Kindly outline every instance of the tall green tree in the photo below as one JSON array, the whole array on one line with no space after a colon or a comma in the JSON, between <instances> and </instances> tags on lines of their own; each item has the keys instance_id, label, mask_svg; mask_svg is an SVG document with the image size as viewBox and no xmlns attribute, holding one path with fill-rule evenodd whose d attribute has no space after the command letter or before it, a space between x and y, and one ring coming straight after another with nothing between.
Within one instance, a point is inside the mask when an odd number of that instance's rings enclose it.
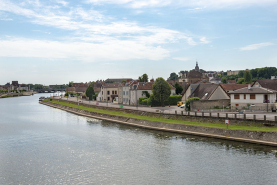
<instances>
[{"instance_id":1,"label":"tall green tree","mask_svg":"<svg viewBox=\"0 0 277 185\"><path fill-rule=\"evenodd\" d=\"M144 74L143 75L139 77L139 81L142 82L148 82L148 75L146 73Z\"/></svg>"},{"instance_id":2,"label":"tall green tree","mask_svg":"<svg viewBox=\"0 0 277 185\"><path fill-rule=\"evenodd\" d=\"M174 72L171 73L169 79L170 77L170 80L178 79L178 75Z\"/></svg>"},{"instance_id":3,"label":"tall green tree","mask_svg":"<svg viewBox=\"0 0 277 185\"><path fill-rule=\"evenodd\" d=\"M86 91L86 96L89 97L89 100L92 100L94 95L95 95L94 89L92 85L93 84L90 84Z\"/></svg>"},{"instance_id":4,"label":"tall green tree","mask_svg":"<svg viewBox=\"0 0 277 185\"><path fill-rule=\"evenodd\" d=\"M226 85L227 81L226 77L222 77L221 81L224 85L225 83Z\"/></svg>"},{"instance_id":5,"label":"tall green tree","mask_svg":"<svg viewBox=\"0 0 277 185\"><path fill-rule=\"evenodd\" d=\"M164 107L164 103L169 97L171 93L171 89L169 85L163 78L159 77L160 78L157 78L153 85L153 95L155 99L156 100L160 102L163 107Z\"/></svg>"},{"instance_id":6,"label":"tall green tree","mask_svg":"<svg viewBox=\"0 0 277 185\"><path fill-rule=\"evenodd\" d=\"M245 71L244 74L244 79L246 84L248 84L252 83L252 76L250 72L251 71Z\"/></svg>"},{"instance_id":7,"label":"tall green tree","mask_svg":"<svg viewBox=\"0 0 277 185\"><path fill-rule=\"evenodd\" d=\"M177 95L182 93L183 89L183 88L180 84L176 83L175 82L174 88L175 86L175 92Z\"/></svg>"}]
</instances>

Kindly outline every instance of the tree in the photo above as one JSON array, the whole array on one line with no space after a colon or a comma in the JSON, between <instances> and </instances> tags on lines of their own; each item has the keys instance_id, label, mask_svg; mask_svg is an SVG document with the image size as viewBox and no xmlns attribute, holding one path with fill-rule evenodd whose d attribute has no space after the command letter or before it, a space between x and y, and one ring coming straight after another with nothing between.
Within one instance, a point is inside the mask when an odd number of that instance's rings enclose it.
<instances>
[{"instance_id":1,"label":"tree","mask_svg":"<svg viewBox=\"0 0 277 185\"><path fill-rule=\"evenodd\" d=\"M73 85L73 81L70 81L68 87L72 87Z\"/></svg>"},{"instance_id":2,"label":"tree","mask_svg":"<svg viewBox=\"0 0 277 185\"><path fill-rule=\"evenodd\" d=\"M178 79L178 75L174 72L171 73L169 79L170 77L170 80Z\"/></svg>"},{"instance_id":3,"label":"tree","mask_svg":"<svg viewBox=\"0 0 277 185\"><path fill-rule=\"evenodd\" d=\"M163 78L159 77L160 78L157 78L153 85L153 94L155 99L160 102L163 107L164 107L164 103L169 97L171 93L171 89L169 85Z\"/></svg>"},{"instance_id":4,"label":"tree","mask_svg":"<svg viewBox=\"0 0 277 185\"><path fill-rule=\"evenodd\" d=\"M244 78L240 78L239 80L238 78L237 84L245 84L245 82Z\"/></svg>"},{"instance_id":5,"label":"tree","mask_svg":"<svg viewBox=\"0 0 277 185\"><path fill-rule=\"evenodd\" d=\"M126 83L127 81L126 80L122 80L121 83Z\"/></svg>"},{"instance_id":6,"label":"tree","mask_svg":"<svg viewBox=\"0 0 277 185\"><path fill-rule=\"evenodd\" d=\"M175 82L174 88L175 86L175 92L177 95L182 93L183 89L183 88L180 84L176 83Z\"/></svg>"},{"instance_id":7,"label":"tree","mask_svg":"<svg viewBox=\"0 0 277 185\"><path fill-rule=\"evenodd\" d=\"M223 77L221 80L222 83L225 84L227 83L227 81L226 77Z\"/></svg>"},{"instance_id":8,"label":"tree","mask_svg":"<svg viewBox=\"0 0 277 185\"><path fill-rule=\"evenodd\" d=\"M95 95L95 94L92 84L90 84L86 91L86 96L89 97L89 100L92 100L94 95Z\"/></svg>"},{"instance_id":9,"label":"tree","mask_svg":"<svg viewBox=\"0 0 277 185\"><path fill-rule=\"evenodd\" d=\"M238 77L241 78L244 76L244 71L242 69L240 72L239 70Z\"/></svg>"},{"instance_id":10,"label":"tree","mask_svg":"<svg viewBox=\"0 0 277 185\"><path fill-rule=\"evenodd\" d=\"M251 84L252 82L252 76L250 72L251 71L245 71L244 74L244 79L246 84Z\"/></svg>"},{"instance_id":11,"label":"tree","mask_svg":"<svg viewBox=\"0 0 277 185\"><path fill-rule=\"evenodd\" d=\"M139 81L142 82L148 82L148 75L146 73L144 74L143 75L139 77Z\"/></svg>"}]
</instances>

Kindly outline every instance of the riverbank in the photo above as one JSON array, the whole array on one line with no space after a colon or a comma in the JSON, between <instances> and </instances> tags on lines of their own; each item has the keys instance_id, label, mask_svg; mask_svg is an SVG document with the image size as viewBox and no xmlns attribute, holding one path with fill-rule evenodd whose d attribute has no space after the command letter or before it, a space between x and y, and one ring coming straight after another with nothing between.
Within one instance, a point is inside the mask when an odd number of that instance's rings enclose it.
<instances>
[{"instance_id":1,"label":"riverbank","mask_svg":"<svg viewBox=\"0 0 277 185\"><path fill-rule=\"evenodd\" d=\"M34 94L36 94L36 92L23 92L21 93L13 93L1 94L0 97L1 98L18 97L21 96L30 96Z\"/></svg>"},{"instance_id":2,"label":"riverbank","mask_svg":"<svg viewBox=\"0 0 277 185\"><path fill-rule=\"evenodd\" d=\"M121 112L121 116L113 114L104 114L101 109L96 112L96 110L92 111L90 107L79 106L79 108L74 108L75 104L64 105L67 103L55 101L51 102L44 101L40 103L69 112L80 115L97 119L110 121L122 124L134 126L142 128L164 131L202 136L223 139L238 141L260 144L273 146L277 146L277 135L276 128L268 127L270 128L265 127L267 131L257 131L243 130L239 130L237 125L232 125L230 129L216 128L217 124L212 124L214 127L203 126L199 125L190 125L192 124L196 124L198 123L188 122L186 124L179 121L179 123L169 123L153 121L146 116L131 115L125 115ZM138 118L133 118L133 116L138 116ZM171 119L167 121L172 121Z\"/></svg>"}]
</instances>

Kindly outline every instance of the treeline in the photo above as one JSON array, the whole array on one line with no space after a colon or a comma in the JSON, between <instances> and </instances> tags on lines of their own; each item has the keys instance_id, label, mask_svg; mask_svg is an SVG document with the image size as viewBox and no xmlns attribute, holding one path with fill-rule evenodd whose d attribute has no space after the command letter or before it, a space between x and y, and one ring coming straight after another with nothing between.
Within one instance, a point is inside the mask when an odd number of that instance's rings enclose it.
<instances>
[{"instance_id":1,"label":"treeline","mask_svg":"<svg viewBox=\"0 0 277 185\"><path fill-rule=\"evenodd\" d=\"M254 81L260 79L271 79L271 76L277 76L277 68L275 67L265 67L263 68L257 68L249 70L248 70L251 76L251 80ZM243 83L244 83L245 73L246 71L243 70L239 72L238 75L231 75L227 76L227 72L220 74L217 76L215 77L221 78L223 83L227 83L224 81L232 80L236 80L236 82L240 84Z\"/></svg>"}]
</instances>

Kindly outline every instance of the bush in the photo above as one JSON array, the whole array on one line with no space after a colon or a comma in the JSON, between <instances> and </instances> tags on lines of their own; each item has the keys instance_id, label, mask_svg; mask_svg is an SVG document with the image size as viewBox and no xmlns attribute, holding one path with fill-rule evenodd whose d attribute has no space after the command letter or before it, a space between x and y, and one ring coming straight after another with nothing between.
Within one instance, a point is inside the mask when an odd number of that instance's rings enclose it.
<instances>
[{"instance_id":1,"label":"bush","mask_svg":"<svg viewBox=\"0 0 277 185\"><path fill-rule=\"evenodd\" d=\"M142 105L148 105L148 98L143 100L142 101Z\"/></svg>"},{"instance_id":2,"label":"bush","mask_svg":"<svg viewBox=\"0 0 277 185\"><path fill-rule=\"evenodd\" d=\"M144 104L142 103L143 101L144 100L149 99L146 97L142 97L140 98L139 99L139 104Z\"/></svg>"},{"instance_id":3,"label":"bush","mask_svg":"<svg viewBox=\"0 0 277 185\"><path fill-rule=\"evenodd\" d=\"M50 98L50 101L52 101L52 98Z\"/></svg>"},{"instance_id":4,"label":"bush","mask_svg":"<svg viewBox=\"0 0 277 185\"><path fill-rule=\"evenodd\" d=\"M165 103L165 105L177 105L178 102L181 101L182 97L182 95L172 95L172 97L171 95Z\"/></svg>"}]
</instances>

